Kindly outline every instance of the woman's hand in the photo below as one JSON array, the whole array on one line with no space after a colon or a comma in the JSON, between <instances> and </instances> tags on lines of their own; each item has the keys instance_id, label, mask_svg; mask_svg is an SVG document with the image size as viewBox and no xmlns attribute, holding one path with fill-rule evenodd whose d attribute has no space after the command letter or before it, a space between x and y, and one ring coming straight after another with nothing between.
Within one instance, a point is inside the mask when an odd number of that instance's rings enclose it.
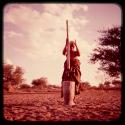
<instances>
[{"instance_id":1,"label":"woman's hand","mask_svg":"<svg viewBox=\"0 0 125 125\"><path fill-rule=\"evenodd\" d=\"M77 46L76 41L75 39L74 45L75 44L77 52L78 52L78 56L80 56L80 52Z\"/></svg>"}]
</instances>

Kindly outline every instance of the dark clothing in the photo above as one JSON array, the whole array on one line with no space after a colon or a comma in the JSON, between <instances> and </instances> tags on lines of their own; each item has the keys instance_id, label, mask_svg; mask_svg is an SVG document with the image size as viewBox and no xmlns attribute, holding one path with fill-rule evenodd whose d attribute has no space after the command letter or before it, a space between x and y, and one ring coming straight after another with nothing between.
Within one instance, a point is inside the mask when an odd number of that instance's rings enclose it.
<instances>
[{"instance_id":1,"label":"dark clothing","mask_svg":"<svg viewBox=\"0 0 125 125\"><path fill-rule=\"evenodd\" d=\"M72 59L74 60L70 60L70 69L71 70L67 69L67 61L65 61L64 66L64 71L62 77L62 81L69 81L67 80L71 81L75 81L77 85L80 81L81 74L80 67L80 63L78 59Z\"/></svg>"},{"instance_id":2,"label":"dark clothing","mask_svg":"<svg viewBox=\"0 0 125 125\"><path fill-rule=\"evenodd\" d=\"M62 81L75 81L75 95L79 94L80 92L79 91L79 87L81 76L80 65L80 61L77 59L73 59L71 60L70 61L70 69L71 70L67 69L67 61L65 61L64 66L64 71L62 77Z\"/></svg>"}]
</instances>

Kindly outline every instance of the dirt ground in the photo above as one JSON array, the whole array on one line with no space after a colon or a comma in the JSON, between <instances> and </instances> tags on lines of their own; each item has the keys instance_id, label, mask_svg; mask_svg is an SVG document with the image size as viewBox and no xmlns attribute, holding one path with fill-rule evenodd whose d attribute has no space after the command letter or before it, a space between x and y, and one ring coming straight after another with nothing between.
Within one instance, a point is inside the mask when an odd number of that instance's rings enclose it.
<instances>
[{"instance_id":1,"label":"dirt ground","mask_svg":"<svg viewBox=\"0 0 125 125\"><path fill-rule=\"evenodd\" d=\"M60 97L60 91L52 92L32 93L14 93L4 94L4 102L3 100L4 106L4 118L7 120L11 121L15 120L24 121L112 121L117 120L120 118L121 110L121 94L120 90L106 90L108 91L100 90L86 90L80 93L80 95L76 96L75 100L76 104L75 106L65 106L63 103L63 98Z\"/></svg>"}]
</instances>

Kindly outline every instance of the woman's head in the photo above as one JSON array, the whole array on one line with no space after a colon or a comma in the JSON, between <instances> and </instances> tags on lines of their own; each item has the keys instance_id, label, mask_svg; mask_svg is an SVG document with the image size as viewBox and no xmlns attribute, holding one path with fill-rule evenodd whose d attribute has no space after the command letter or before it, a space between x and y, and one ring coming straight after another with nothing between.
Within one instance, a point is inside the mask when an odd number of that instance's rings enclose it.
<instances>
[{"instance_id":1,"label":"woman's head","mask_svg":"<svg viewBox=\"0 0 125 125\"><path fill-rule=\"evenodd\" d=\"M70 47L75 47L75 42L74 41L70 41Z\"/></svg>"},{"instance_id":2,"label":"woman's head","mask_svg":"<svg viewBox=\"0 0 125 125\"><path fill-rule=\"evenodd\" d=\"M75 46L75 42L74 41L70 41L70 49L73 50L74 50Z\"/></svg>"}]
</instances>

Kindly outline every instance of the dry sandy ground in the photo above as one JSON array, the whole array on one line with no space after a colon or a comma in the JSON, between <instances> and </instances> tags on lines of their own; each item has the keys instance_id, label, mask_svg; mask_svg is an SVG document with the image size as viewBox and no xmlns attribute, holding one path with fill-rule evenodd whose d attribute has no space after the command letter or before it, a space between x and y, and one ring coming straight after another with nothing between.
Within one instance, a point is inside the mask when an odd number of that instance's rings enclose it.
<instances>
[{"instance_id":1,"label":"dry sandy ground","mask_svg":"<svg viewBox=\"0 0 125 125\"><path fill-rule=\"evenodd\" d=\"M4 94L4 118L11 121L15 120L24 121L75 121L94 121L92 120L99 121L111 121L118 120L120 116L121 112L121 92L118 90L110 90L106 91L100 90L86 90L80 93L80 95L76 96L75 100L76 104L75 106L65 106L63 103L63 98L60 98L60 91L55 92L37 93L36 94L30 93L18 94L20 93L14 94Z\"/></svg>"}]
</instances>

